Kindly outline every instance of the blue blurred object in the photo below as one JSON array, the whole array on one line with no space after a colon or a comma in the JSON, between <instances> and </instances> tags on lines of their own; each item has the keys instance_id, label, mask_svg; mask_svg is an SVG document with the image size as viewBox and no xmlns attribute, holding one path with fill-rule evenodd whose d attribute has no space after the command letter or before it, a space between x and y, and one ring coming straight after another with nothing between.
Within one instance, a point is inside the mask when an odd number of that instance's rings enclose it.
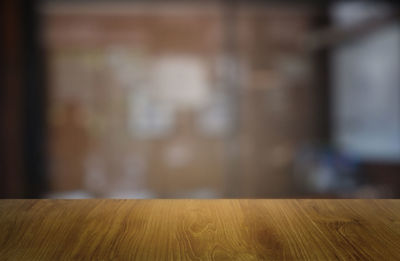
<instances>
[{"instance_id":1,"label":"blue blurred object","mask_svg":"<svg viewBox=\"0 0 400 261\"><path fill-rule=\"evenodd\" d=\"M349 195L352 191L356 189L359 182L357 178L357 171L359 167L359 160L347 155L341 154L330 148L325 147L321 148L306 147L301 149L295 162L295 175L296 187L300 190L304 192L326 194L335 194L340 197Z\"/></svg>"}]
</instances>

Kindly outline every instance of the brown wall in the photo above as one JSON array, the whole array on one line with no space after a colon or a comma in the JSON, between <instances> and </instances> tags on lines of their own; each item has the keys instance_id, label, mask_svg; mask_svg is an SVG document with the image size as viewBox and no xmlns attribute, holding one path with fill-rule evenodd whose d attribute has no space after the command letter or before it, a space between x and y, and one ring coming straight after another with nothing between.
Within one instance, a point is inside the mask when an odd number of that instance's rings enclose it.
<instances>
[{"instance_id":1,"label":"brown wall","mask_svg":"<svg viewBox=\"0 0 400 261\"><path fill-rule=\"evenodd\" d=\"M101 196L106 195L108 190L122 189L123 185L117 182L124 174L123 166L130 162L141 162L145 167L141 174L132 174L128 182L133 187L145 187L161 197L188 196L190 191L206 189L216 192L215 196L270 197L290 196L291 187L291 167L297 148L303 143L310 142L314 139L313 110L313 67L312 58L304 47L305 39L312 26L314 12L311 8L285 5L261 6L242 5L235 9L225 9L220 5L207 4L199 6L180 4L164 5L139 5L106 6L49 5L44 8L45 28L44 38L49 56L50 108L50 176L53 191L62 191L84 189ZM215 136L202 133L196 124L201 110L195 106L181 108L174 111L174 124L170 133L155 139L142 139L131 135L127 122L129 102L126 98L130 92L137 93L135 88L155 76L150 73L143 78L132 78L134 82L131 92L126 90L117 75L123 69L110 69L106 59L115 48L130 56L128 60L146 72L148 64L165 55L189 55L204 65L211 96L221 92L229 98L234 123L223 136ZM89 185L86 177L88 161L94 155L100 160L107 185ZM226 66L221 68L221 57L230 57L236 73L232 76ZM171 164L169 157L185 158L185 163ZM228 29L226 22L227 14L232 19Z\"/></svg>"}]
</instances>

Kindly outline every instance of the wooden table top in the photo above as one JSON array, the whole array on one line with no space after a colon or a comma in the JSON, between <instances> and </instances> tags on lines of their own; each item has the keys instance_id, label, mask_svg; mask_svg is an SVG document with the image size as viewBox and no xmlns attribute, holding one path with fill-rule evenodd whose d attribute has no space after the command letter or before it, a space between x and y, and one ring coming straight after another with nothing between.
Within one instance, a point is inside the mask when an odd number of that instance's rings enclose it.
<instances>
[{"instance_id":1,"label":"wooden table top","mask_svg":"<svg viewBox=\"0 0 400 261\"><path fill-rule=\"evenodd\" d=\"M400 200L106 200L0 200L0 260L248 260L400 260Z\"/></svg>"}]
</instances>

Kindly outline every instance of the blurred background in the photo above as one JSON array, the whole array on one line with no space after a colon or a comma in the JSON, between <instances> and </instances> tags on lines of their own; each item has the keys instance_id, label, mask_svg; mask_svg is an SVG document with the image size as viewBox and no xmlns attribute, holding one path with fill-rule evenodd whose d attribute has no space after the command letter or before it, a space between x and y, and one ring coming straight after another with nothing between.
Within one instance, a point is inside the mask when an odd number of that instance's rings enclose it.
<instances>
[{"instance_id":1,"label":"blurred background","mask_svg":"<svg viewBox=\"0 0 400 261\"><path fill-rule=\"evenodd\" d=\"M400 29L399 6L383 1L296 1L153 1L62 1L3 0L1 4L0 131L0 198L339 198L398 198L400 194Z\"/></svg>"}]
</instances>

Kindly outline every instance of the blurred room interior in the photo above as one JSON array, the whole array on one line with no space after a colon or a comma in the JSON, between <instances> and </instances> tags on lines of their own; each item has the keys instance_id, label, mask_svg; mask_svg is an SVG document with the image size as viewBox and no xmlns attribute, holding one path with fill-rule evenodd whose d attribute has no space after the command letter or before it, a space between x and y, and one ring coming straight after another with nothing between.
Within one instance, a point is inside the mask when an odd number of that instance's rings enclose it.
<instances>
[{"instance_id":1,"label":"blurred room interior","mask_svg":"<svg viewBox=\"0 0 400 261\"><path fill-rule=\"evenodd\" d=\"M398 198L400 194L400 48L399 6L383 1L298 1L128 1L52 1L6 0L1 3L0 187L0 198L329 198Z\"/></svg>"}]
</instances>

